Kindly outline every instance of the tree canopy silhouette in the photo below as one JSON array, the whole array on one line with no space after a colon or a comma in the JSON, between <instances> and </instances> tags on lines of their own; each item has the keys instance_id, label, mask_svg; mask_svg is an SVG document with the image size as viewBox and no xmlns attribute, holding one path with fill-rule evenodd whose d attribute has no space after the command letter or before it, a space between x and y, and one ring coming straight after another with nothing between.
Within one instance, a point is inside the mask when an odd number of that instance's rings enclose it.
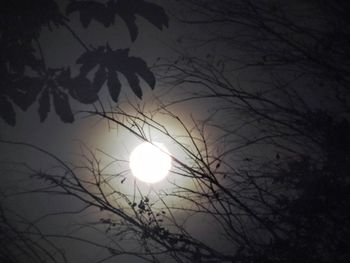
<instances>
[{"instance_id":1,"label":"tree canopy silhouette","mask_svg":"<svg viewBox=\"0 0 350 263\"><path fill-rule=\"evenodd\" d=\"M106 81L112 100L117 102L121 87L117 72L119 72L125 76L133 92L141 99L142 92L139 82L139 76L145 80L153 90L155 83L155 79L153 74L149 69L145 61L140 58L130 57L125 49L113 49L108 45L95 47L84 42L70 26L69 15L76 12L80 13L80 21L84 28L88 28L91 21L95 20L108 28L115 23L115 16L119 16L125 23L130 33L131 40L135 41L138 34L138 27L136 23L136 16L141 16L153 25L161 30L164 26L168 26L168 18L163 9L158 5L141 0L128 1L124 0L119 1L110 0L105 3L94 1L70 1L66 7L66 15L61 9L58 2L51 0L44 0L24 1L19 0L15 1L2 1L1 6L1 21L0 27L2 32L0 42L1 55L0 112L2 119L10 125L15 125L16 121L14 104L25 111L38 100L39 106L38 112L41 122L45 120L51 108L51 100L57 114L63 122L73 122L74 118L69 101L72 98L83 104L92 104L98 100L98 92ZM77 58L76 63L81 65L80 74L76 76L71 75L70 65L63 65L58 68L52 68L45 60L40 43L40 38L44 27L52 31L60 27L65 27L82 46L85 51ZM96 65L100 66L91 81L87 75Z\"/></svg>"}]
</instances>

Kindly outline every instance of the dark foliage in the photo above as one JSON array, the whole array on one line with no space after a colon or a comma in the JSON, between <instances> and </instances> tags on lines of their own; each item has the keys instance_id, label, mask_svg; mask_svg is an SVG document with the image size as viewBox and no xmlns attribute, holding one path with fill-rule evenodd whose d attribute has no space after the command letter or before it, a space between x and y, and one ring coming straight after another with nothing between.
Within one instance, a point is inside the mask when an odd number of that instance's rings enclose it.
<instances>
[{"instance_id":1,"label":"dark foliage","mask_svg":"<svg viewBox=\"0 0 350 263\"><path fill-rule=\"evenodd\" d=\"M281 237L273 240L267 245L263 246L257 259L262 262L346 262L350 259L347 245L350 241L350 227L349 223L350 215L350 179L349 175L350 169L350 135L349 122L345 120L338 122L326 115L327 122L320 129L322 135L322 143L325 147L319 164L315 164L309 156L304 156L300 160L287 162L288 166L275 175L274 185L295 193L291 194L282 194L276 197L272 212L274 216L272 223L284 231ZM341 145L334 141L342 141ZM324 114L317 113L320 117Z\"/></svg>"},{"instance_id":2,"label":"dark foliage","mask_svg":"<svg viewBox=\"0 0 350 263\"><path fill-rule=\"evenodd\" d=\"M151 88L153 89L155 85L155 78L152 72L148 68L146 64L142 59L128 56L129 49L123 50L120 49L116 50L112 50L107 43L106 47L101 46L92 51L88 51L81 55L77 60L77 64L82 64L80 71L80 76L85 76L93 69L98 66L98 69L94 75L93 86L95 91L99 91L104 82L108 79L107 85L111 96L115 102L117 102L121 84L118 79L116 71L122 73L128 82L135 95L141 99L142 95L142 91L139 82L138 76L144 79Z\"/></svg>"},{"instance_id":3,"label":"dark foliage","mask_svg":"<svg viewBox=\"0 0 350 263\"><path fill-rule=\"evenodd\" d=\"M74 122L74 117L69 101L70 97L83 104L91 104L97 101L99 91L108 78L108 88L112 98L116 103L121 88L116 71L122 73L126 78L135 94L141 99L142 92L137 75L144 79L153 89L155 85L155 77L141 58L129 57L127 50L113 50L108 46L89 49L69 26L69 18L62 14L56 1L52 0L45 0L24 1L18 0L16 1L2 1L0 5L0 28L2 32L0 40L0 92L1 108L0 115L5 122L11 125L15 125L16 121L14 104L25 111L38 100L39 104L39 114L41 122L45 120L51 107L51 98L57 114L63 122ZM108 27L114 24L114 15L119 15L126 23L133 41L137 38L138 30L135 20L137 15L142 16L156 27L160 29L168 25L168 19L164 11L160 6L140 0L132 1L109 1L105 4L92 1L71 1L67 7L67 14L78 11L80 15L81 22L84 28L88 27L93 19ZM69 30L86 51L76 62L82 64L80 76L71 76L69 65L64 65L60 68L49 68L41 50L40 39L43 27L53 31L59 27L63 27ZM100 66L93 79L89 79L86 75L96 65Z\"/></svg>"},{"instance_id":4,"label":"dark foliage","mask_svg":"<svg viewBox=\"0 0 350 263\"><path fill-rule=\"evenodd\" d=\"M118 1L110 0L104 4L99 2L91 1L73 1L67 6L67 14L77 11L80 13L80 21L85 28L89 26L90 23L93 19L107 27L114 23L116 15L120 16L127 26L131 37L132 41L136 40L138 33L138 29L135 21L137 15L141 16L147 20L160 30L165 26L168 27L168 18L163 9L157 5L141 0L120 0Z\"/></svg>"}]
</instances>

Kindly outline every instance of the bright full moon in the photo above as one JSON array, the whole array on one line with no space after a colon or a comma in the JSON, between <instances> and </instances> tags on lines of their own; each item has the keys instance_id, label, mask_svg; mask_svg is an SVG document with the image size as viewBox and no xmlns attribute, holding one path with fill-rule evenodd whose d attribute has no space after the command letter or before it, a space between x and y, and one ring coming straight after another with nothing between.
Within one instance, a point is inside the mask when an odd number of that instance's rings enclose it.
<instances>
[{"instance_id":1,"label":"bright full moon","mask_svg":"<svg viewBox=\"0 0 350 263\"><path fill-rule=\"evenodd\" d=\"M155 183L165 178L167 175L171 167L171 158L169 152L163 144L155 142L152 144L148 142L144 142L136 147L132 152L130 156L130 160L129 165L134 176L140 180L144 182L151 183Z\"/></svg>"}]
</instances>

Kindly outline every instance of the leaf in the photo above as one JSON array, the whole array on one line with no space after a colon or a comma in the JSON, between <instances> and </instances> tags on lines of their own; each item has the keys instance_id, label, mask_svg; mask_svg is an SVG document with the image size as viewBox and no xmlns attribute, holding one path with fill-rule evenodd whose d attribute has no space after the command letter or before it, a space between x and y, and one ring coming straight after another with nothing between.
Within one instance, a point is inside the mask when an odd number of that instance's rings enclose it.
<instances>
[{"instance_id":1,"label":"leaf","mask_svg":"<svg viewBox=\"0 0 350 263\"><path fill-rule=\"evenodd\" d=\"M163 27L163 25L167 27L168 25L168 17L165 13L164 9L158 5L154 4L141 0L118 0L115 5L116 12L122 19L126 24L128 28L132 42L136 40L138 33L138 29L135 22L136 18L135 15L137 14L143 17L159 29L161 30Z\"/></svg>"},{"instance_id":2,"label":"leaf","mask_svg":"<svg viewBox=\"0 0 350 263\"><path fill-rule=\"evenodd\" d=\"M73 116L69 102L69 98L68 98L67 94L63 93L57 89L55 91L54 89L53 96L54 104L56 113L57 113L62 121L68 123L72 123L74 120L74 116Z\"/></svg>"},{"instance_id":3,"label":"leaf","mask_svg":"<svg viewBox=\"0 0 350 263\"><path fill-rule=\"evenodd\" d=\"M90 10L81 10L80 15L80 21L84 28L87 28L92 20L93 16L93 15Z\"/></svg>"},{"instance_id":4,"label":"leaf","mask_svg":"<svg viewBox=\"0 0 350 263\"><path fill-rule=\"evenodd\" d=\"M68 14L68 15L72 13L73 12L78 11L82 9L87 8L88 2L90 1L69 1L71 2L67 5L66 10L66 14Z\"/></svg>"},{"instance_id":5,"label":"leaf","mask_svg":"<svg viewBox=\"0 0 350 263\"><path fill-rule=\"evenodd\" d=\"M163 26L168 27L168 24L169 20L163 8L158 5L141 0L138 0L138 6L136 12L138 14L143 17L160 30L162 30Z\"/></svg>"},{"instance_id":6,"label":"leaf","mask_svg":"<svg viewBox=\"0 0 350 263\"><path fill-rule=\"evenodd\" d=\"M80 69L80 75L82 75L86 76L97 64L98 63L94 63L91 61L92 62L88 62L82 65Z\"/></svg>"},{"instance_id":7,"label":"leaf","mask_svg":"<svg viewBox=\"0 0 350 263\"><path fill-rule=\"evenodd\" d=\"M142 90L139 83L139 80L135 74L131 74L127 73L125 74L124 74L132 90L136 96L140 99L142 99Z\"/></svg>"},{"instance_id":8,"label":"leaf","mask_svg":"<svg viewBox=\"0 0 350 263\"><path fill-rule=\"evenodd\" d=\"M73 12L78 11L80 12L80 21L85 29L86 28L87 28L92 20L93 19L101 23L106 27L110 26L114 22L114 18L115 14L114 15L113 10L104 4L93 1L75 1L73 2L72 2L68 5L66 10L67 14L69 14Z\"/></svg>"},{"instance_id":9,"label":"leaf","mask_svg":"<svg viewBox=\"0 0 350 263\"><path fill-rule=\"evenodd\" d=\"M25 67L25 65L22 60L18 58L15 58L9 61L9 63L10 68L11 68L17 73L21 75L25 74L24 73Z\"/></svg>"},{"instance_id":10,"label":"leaf","mask_svg":"<svg viewBox=\"0 0 350 263\"><path fill-rule=\"evenodd\" d=\"M108 44L107 42L106 47L106 52L103 61L103 65L107 67L110 70L116 71L114 70L120 71L123 69L129 70L129 65L130 63L128 62L129 58L128 53L129 53L129 49L120 49L112 50Z\"/></svg>"},{"instance_id":11,"label":"leaf","mask_svg":"<svg viewBox=\"0 0 350 263\"><path fill-rule=\"evenodd\" d=\"M106 72L104 68L100 66L98 70L96 72L94 76L93 82L92 85L93 89L97 92L99 92L107 78L107 76Z\"/></svg>"},{"instance_id":12,"label":"leaf","mask_svg":"<svg viewBox=\"0 0 350 263\"><path fill-rule=\"evenodd\" d=\"M47 117L48 113L50 110L50 102L49 91L47 87L41 94L39 100L39 107L38 112L40 117L40 121L43 122Z\"/></svg>"},{"instance_id":13,"label":"leaf","mask_svg":"<svg viewBox=\"0 0 350 263\"><path fill-rule=\"evenodd\" d=\"M109 92L113 101L117 102L120 93L121 87L121 83L120 83L117 75L114 71L110 71L108 74L108 79L107 84Z\"/></svg>"},{"instance_id":14,"label":"leaf","mask_svg":"<svg viewBox=\"0 0 350 263\"><path fill-rule=\"evenodd\" d=\"M129 49L118 49L116 50L107 50L105 58L105 63L107 67L120 72L124 75L133 75L137 74L146 81L147 84L153 89L155 85L156 80L153 74L148 67L145 61L140 58L134 57L130 57L128 53L129 53Z\"/></svg>"},{"instance_id":15,"label":"leaf","mask_svg":"<svg viewBox=\"0 0 350 263\"><path fill-rule=\"evenodd\" d=\"M105 9L104 4L103 4L92 1L74 1L69 4L66 9L66 13L69 14L73 12L78 11L80 12L80 21L84 28L87 28L92 20L96 15L95 11L96 12L100 12Z\"/></svg>"},{"instance_id":16,"label":"leaf","mask_svg":"<svg viewBox=\"0 0 350 263\"><path fill-rule=\"evenodd\" d=\"M60 74L57 77L57 81L60 86L65 87L70 84L71 79L71 75L70 68L66 68L66 69L61 70Z\"/></svg>"},{"instance_id":17,"label":"leaf","mask_svg":"<svg viewBox=\"0 0 350 263\"><path fill-rule=\"evenodd\" d=\"M79 76L73 79L72 79L69 85L69 94L75 99L82 103L86 104L90 104L94 102L98 99L98 97L95 91L92 87L91 82L84 76Z\"/></svg>"},{"instance_id":18,"label":"leaf","mask_svg":"<svg viewBox=\"0 0 350 263\"><path fill-rule=\"evenodd\" d=\"M82 75L86 75L96 66L100 63L102 58L104 57L104 49L103 47L99 47L98 49L91 51L84 52L77 60L76 63L78 64L82 64L82 65L80 69L80 74Z\"/></svg>"},{"instance_id":19,"label":"leaf","mask_svg":"<svg viewBox=\"0 0 350 263\"><path fill-rule=\"evenodd\" d=\"M19 106L24 111L35 102L38 95L43 86L43 82L42 80L38 78L22 77L22 78L18 80L13 83L14 85L10 91L9 95L15 104Z\"/></svg>"},{"instance_id":20,"label":"leaf","mask_svg":"<svg viewBox=\"0 0 350 263\"><path fill-rule=\"evenodd\" d=\"M149 86L153 89L154 89L156 81L154 74L151 72L147 65L145 61L139 58L134 57L130 57L130 64L131 64L130 68L134 69L135 73L137 73L140 77L144 79Z\"/></svg>"},{"instance_id":21,"label":"leaf","mask_svg":"<svg viewBox=\"0 0 350 263\"><path fill-rule=\"evenodd\" d=\"M135 22L136 18L135 16L129 13L119 13L119 15L125 23L127 25L129 32L131 40L134 41L136 40L138 33L138 29Z\"/></svg>"},{"instance_id":22,"label":"leaf","mask_svg":"<svg viewBox=\"0 0 350 263\"><path fill-rule=\"evenodd\" d=\"M115 14L118 14L125 23L128 29L132 41L136 40L138 33L138 29L136 23L136 15L139 15L143 17L160 30L162 30L163 26L168 26L168 17L163 8L158 5L141 0L110 0L105 4L93 1L73 1L68 5L66 10L67 14L78 11L80 14L80 21L85 29L87 28L93 19L101 23L106 27L108 27L115 22Z\"/></svg>"},{"instance_id":23,"label":"leaf","mask_svg":"<svg viewBox=\"0 0 350 263\"><path fill-rule=\"evenodd\" d=\"M123 1L118 1L115 5L115 10L116 14L118 14L125 23L129 31L130 36L132 41L135 41L137 37L138 33L138 28L137 28L135 20L136 20L135 13L136 8L135 1L129 1L121 0Z\"/></svg>"},{"instance_id":24,"label":"leaf","mask_svg":"<svg viewBox=\"0 0 350 263\"><path fill-rule=\"evenodd\" d=\"M16 123L15 112L11 103L5 96L0 96L0 115L6 123L12 126L15 126Z\"/></svg>"},{"instance_id":25,"label":"leaf","mask_svg":"<svg viewBox=\"0 0 350 263\"><path fill-rule=\"evenodd\" d=\"M101 23L106 27L108 27L113 24L114 24L115 20L115 12L113 9L114 1L108 1L104 9L105 10L99 10L99 12L95 12L96 14L95 19Z\"/></svg>"},{"instance_id":26,"label":"leaf","mask_svg":"<svg viewBox=\"0 0 350 263\"><path fill-rule=\"evenodd\" d=\"M66 70L62 70L57 78L57 81L60 86L66 89L68 89L69 94L75 99L82 103L89 104L95 102L98 98L97 93L93 88L90 81L87 77L83 75L79 75L79 76L72 79L70 76L70 70L68 67Z\"/></svg>"},{"instance_id":27,"label":"leaf","mask_svg":"<svg viewBox=\"0 0 350 263\"><path fill-rule=\"evenodd\" d=\"M108 44L104 47L100 46L96 50L83 53L77 60L77 64L83 64L80 70L80 75L86 76L95 66L100 65L99 69L95 73L92 86L94 91L97 93L101 88L107 77L107 85L113 101L117 102L120 93L121 85L118 79L116 72L119 72L123 74L127 80L131 88L138 98L142 99L142 89L141 89L138 76L142 78L152 89L154 89L156 81L153 74L148 67L145 61L136 57L129 57L129 49L122 49L112 50ZM108 69L108 76L106 77L107 74L106 69Z\"/></svg>"}]
</instances>

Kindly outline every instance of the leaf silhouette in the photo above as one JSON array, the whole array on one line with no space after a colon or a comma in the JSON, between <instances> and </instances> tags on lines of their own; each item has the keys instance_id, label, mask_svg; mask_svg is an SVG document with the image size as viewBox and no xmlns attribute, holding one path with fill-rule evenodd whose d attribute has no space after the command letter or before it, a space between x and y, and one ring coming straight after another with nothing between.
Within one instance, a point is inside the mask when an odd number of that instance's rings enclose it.
<instances>
[{"instance_id":1,"label":"leaf silhouette","mask_svg":"<svg viewBox=\"0 0 350 263\"><path fill-rule=\"evenodd\" d=\"M130 61L130 67L132 67L135 72L136 73L142 78L144 79L149 86L153 89L154 89L156 81L154 74L148 69L147 65L144 60L135 57L131 57L129 61Z\"/></svg>"},{"instance_id":2,"label":"leaf silhouette","mask_svg":"<svg viewBox=\"0 0 350 263\"><path fill-rule=\"evenodd\" d=\"M102 86L106 80L107 76L105 69L103 67L99 67L99 68L96 72L94 76L93 83L92 82L93 89L97 92L99 92L102 87Z\"/></svg>"},{"instance_id":3,"label":"leaf silhouette","mask_svg":"<svg viewBox=\"0 0 350 263\"><path fill-rule=\"evenodd\" d=\"M97 93L93 88L89 79L87 79L85 75L80 75L74 78L71 78L70 68L66 68L68 69L63 69L57 77L56 79L58 84L69 92L70 96L80 102L85 104L89 104L95 102L98 98Z\"/></svg>"},{"instance_id":4,"label":"leaf silhouette","mask_svg":"<svg viewBox=\"0 0 350 263\"><path fill-rule=\"evenodd\" d=\"M124 1L120 3L117 9L117 12L121 18L125 23L128 29L130 36L131 40L134 41L136 40L138 33L138 29L135 21L136 19L135 15L132 13L128 12L128 9L130 9L130 5L126 2Z\"/></svg>"},{"instance_id":5,"label":"leaf silhouette","mask_svg":"<svg viewBox=\"0 0 350 263\"><path fill-rule=\"evenodd\" d=\"M121 84L119 81L117 74L113 71L110 71L108 75L108 79L107 84L110 95L114 102L117 102L120 92L121 88Z\"/></svg>"},{"instance_id":6,"label":"leaf silhouette","mask_svg":"<svg viewBox=\"0 0 350 263\"><path fill-rule=\"evenodd\" d=\"M109 8L104 4L93 1L73 1L68 5L66 10L67 14L69 14L73 12L78 11L80 12L80 21L85 29L86 28L87 28L92 20L93 19L97 20L105 26L107 27L111 25L114 21L114 16L111 9Z\"/></svg>"},{"instance_id":7,"label":"leaf silhouette","mask_svg":"<svg viewBox=\"0 0 350 263\"><path fill-rule=\"evenodd\" d=\"M69 84L69 93L72 97L80 102L85 104L89 104L95 102L98 98L98 97L89 80L84 76L79 76L77 77L72 79Z\"/></svg>"},{"instance_id":8,"label":"leaf silhouette","mask_svg":"<svg viewBox=\"0 0 350 263\"><path fill-rule=\"evenodd\" d=\"M56 79L57 83L61 86L64 87L68 85L69 85L69 84L71 80L71 75L70 68L65 68L67 69L62 69L58 75Z\"/></svg>"},{"instance_id":9,"label":"leaf silhouette","mask_svg":"<svg viewBox=\"0 0 350 263\"><path fill-rule=\"evenodd\" d=\"M4 96L0 96L0 117L2 117L5 122L12 126L15 126L16 123L15 114L13 107L11 103L8 99L8 98Z\"/></svg>"},{"instance_id":10,"label":"leaf silhouette","mask_svg":"<svg viewBox=\"0 0 350 263\"><path fill-rule=\"evenodd\" d=\"M127 72L125 72L125 76L132 90L139 99L142 99L142 91L139 82L139 80L135 74L131 74Z\"/></svg>"},{"instance_id":11,"label":"leaf silhouette","mask_svg":"<svg viewBox=\"0 0 350 263\"><path fill-rule=\"evenodd\" d=\"M133 40L134 42L138 34L138 30L135 22L136 18L135 14L142 16L151 23L159 29L162 30L163 26L168 26L168 18L163 8L155 4L151 3L141 0L120 0L116 2L115 8L116 12L122 19L126 24L128 28L132 42Z\"/></svg>"},{"instance_id":12,"label":"leaf silhouette","mask_svg":"<svg viewBox=\"0 0 350 263\"><path fill-rule=\"evenodd\" d=\"M94 50L85 52L77 59L77 63L82 65L80 69L80 75L86 75L94 68L99 65L100 68L95 73L93 86L95 90L99 90L103 84L106 78L106 70L108 70L108 81L107 85L111 96L114 101L117 101L120 91L121 85L115 72L119 72L123 74L127 80L132 90L138 98L142 99L142 90L140 86L139 77L140 77L153 89L155 85L155 77L148 67L145 61L136 57L129 57L129 49L122 49L112 50L107 43L105 47L101 46Z\"/></svg>"},{"instance_id":13,"label":"leaf silhouette","mask_svg":"<svg viewBox=\"0 0 350 263\"><path fill-rule=\"evenodd\" d=\"M163 29L163 26L168 27L168 17L165 12L163 8L158 5L141 0L123 0L117 2L120 4L124 2L134 6L135 7L131 10L134 10L135 14L137 14L143 17L156 27L161 30Z\"/></svg>"},{"instance_id":14,"label":"leaf silhouette","mask_svg":"<svg viewBox=\"0 0 350 263\"><path fill-rule=\"evenodd\" d=\"M82 10L80 14L80 21L85 29L86 28L87 28L90 23L92 19L91 13L89 12L90 10L88 9L86 10Z\"/></svg>"},{"instance_id":15,"label":"leaf silhouette","mask_svg":"<svg viewBox=\"0 0 350 263\"><path fill-rule=\"evenodd\" d=\"M45 90L43 90L40 96L39 101L39 107L38 112L40 117L40 121L43 122L47 117L48 113L50 110L50 102L49 91L47 87Z\"/></svg>"},{"instance_id":16,"label":"leaf silhouette","mask_svg":"<svg viewBox=\"0 0 350 263\"><path fill-rule=\"evenodd\" d=\"M68 19L61 13L59 3L55 0L41 0L37 1L2 1L0 5L3 15L0 49L4 51L1 53L0 72L2 77L0 85L2 90L1 107L2 111L1 116L8 124L15 125L15 105L25 111L38 100L38 113L42 122L46 119L51 109L51 96L53 100L55 111L63 121L70 122L74 119L69 104L69 96L82 103L91 104L98 99L98 93L106 82L109 93L113 101L118 101L121 89L121 85L118 74L122 74L128 82L130 87L138 98L142 98L142 90L140 84L140 77L153 89L155 85L155 77L142 59L130 56L128 49L113 50L107 45L96 48L84 53L78 58L77 63L81 64L79 76L73 78L69 68L46 68L41 50L39 39L42 31L45 26L51 31L53 25L59 27L67 24ZM114 24L116 15L120 17L126 24L132 40L136 39L138 32L136 20L137 16L141 16L160 30L165 26L168 26L168 18L163 9L159 6L143 0L70 0L65 11L69 14L78 13L82 27L87 28L93 20L107 27ZM97 67L92 79L88 74ZM62 109L66 106L66 110Z\"/></svg>"},{"instance_id":17,"label":"leaf silhouette","mask_svg":"<svg viewBox=\"0 0 350 263\"><path fill-rule=\"evenodd\" d=\"M168 18L163 8L158 5L141 0L117 0L119 1L110 0L104 4L93 1L73 1L68 5L66 10L67 14L78 11L80 14L80 20L84 28L87 28L93 19L101 23L106 27L108 27L115 22L115 15L119 15L126 25L129 31L132 42L136 40L138 33L138 29L136 23L136 14L143 17L159 29L162 30L164 26L168 27Z\"/></svg>"},{"instance_id":18,"label":"leaf silhouette","mask_svg":"<svg viewBox=\"0 0 350 263\"><path fill-rule=\"evenodd\" d=\"M72 123L74 120L74 116L73 116L69 102L69 100L68 95L57 89L55 89L53 93L53 99L56 113L57 113L62 121L68 123Z\"/></svg>"},{"instance_id":19,"label":"leaf silhouette","mask_svg":"<svg viewBox=\"0 0 350 263\"><path fill-rule=\"evenodd\" d=\"M104 47L100 47L95 50L91 51L88 51L84 53L77 59L76 63L78 64L82 64L81 68L80 69L80 74L85 75L93 69L96 65L100 63L104 56Z\"/></svg>"},{"instance_id":20,"label":"leaf silhouette","mask_svg":"<svg viewBox=\"0 0 350 263\"><path fill-rule=\"evenodd\" d=\"M27 39L21 39L22 36L11 36L10 34L6 34L6 30L2 37L2 43L0 43L0 49L3 50L1 57L2 62L7 64L7 66L10 72L14 72L20 75L23 75L27 66L34 70L40 70L43 62L36 58L34 54L36 50L31 46L31 42ZM10 39L14 37L20 41L24 41L19 43L12 43Z\"/></svg>"},{"instance_id":21,"label":"leaf silhouette","mask_svg":"<svg viewBox=\"0 0 350 263\"><path fill-rule=\"evenodd\" d=\"M24 111L28 109L28 107L32 105L35 101L39 93L43 86L43 81L39 78L34 78L24 76L18 80L13 83L13 86L9 92L9 94L13 102L20 107Z\"/></svg>"}]
</instances>

